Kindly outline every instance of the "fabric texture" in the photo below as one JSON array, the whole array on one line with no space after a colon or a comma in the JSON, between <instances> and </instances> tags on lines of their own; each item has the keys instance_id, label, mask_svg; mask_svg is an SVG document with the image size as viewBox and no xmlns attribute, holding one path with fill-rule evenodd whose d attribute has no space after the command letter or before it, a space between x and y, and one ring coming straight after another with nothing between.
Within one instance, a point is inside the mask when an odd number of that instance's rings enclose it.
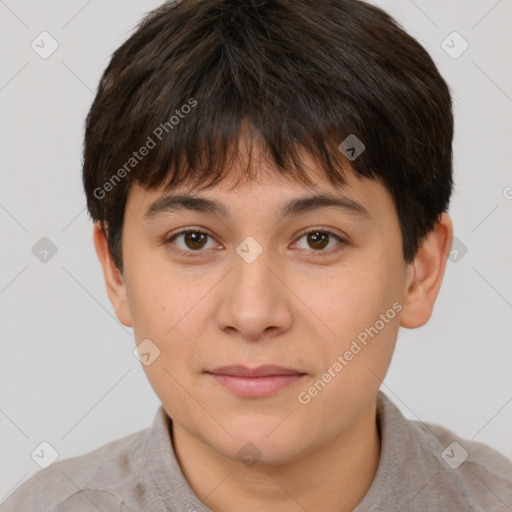
<instances>
[{"instance_id":1,"label":"fabric texture","mask_svg":"<svg viewBox=\"0 0 512 512\"><path fill-rule=\"evenodd\" d=\"M447 512L454 511L491 512L512 511L512 461L486 444L463 439L441 426L407 419L383 391L379 390L377 396L377 423L381 439L381 452L377 472L370 488L353 512ZM161 406L157 411L152 427L107 444L90 453L56 462L46 469L39 471L16 489L0 506L0 512L111 512L211 512L194 493L184 476L173 449L171 434L171 421Z\"/></svg>"}]
</instances>

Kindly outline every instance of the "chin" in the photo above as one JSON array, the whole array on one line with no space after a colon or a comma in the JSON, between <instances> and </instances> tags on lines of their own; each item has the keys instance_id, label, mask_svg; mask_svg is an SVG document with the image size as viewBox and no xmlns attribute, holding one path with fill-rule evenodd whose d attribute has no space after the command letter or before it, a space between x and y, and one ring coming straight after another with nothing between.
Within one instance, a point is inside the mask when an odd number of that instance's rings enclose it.
<instances>
[{"instance_id":1,"label":"chin","mask_svg":"<svg viewBox=\"0 0 512 512\"><path fill-rule=\"evenodd\" d=\"M243 462L246 458L268 464L281 464L289 462L298 456L298 452L306 448L303 443L307 442L306 431L294 428L293 424L285 425L289 419L284 420L286 413L279 417L268 417L262 418L257 416L234 419L224 425L232 437L225 433L221 437L211 438L207 435L203 438L212 448L225 457Z\"/></svg>"},{"instance_id":2,"label":"chin","mask_svg":"<svg viewBox=\"0 0 512 512\"><path fill-rule=\"evenodd\" d=\"M256 465L282 465L292 462L298 455L297 451L298 447L294 444L289 442L285 444L281 439L274 443L268 439L254 440L250 440L246 437L240 437L236 436L230 443L223 443L218 446L212 446L216 451L225 457L234 461L238 461L249 467Z\"/></svg>"}]
</instances>

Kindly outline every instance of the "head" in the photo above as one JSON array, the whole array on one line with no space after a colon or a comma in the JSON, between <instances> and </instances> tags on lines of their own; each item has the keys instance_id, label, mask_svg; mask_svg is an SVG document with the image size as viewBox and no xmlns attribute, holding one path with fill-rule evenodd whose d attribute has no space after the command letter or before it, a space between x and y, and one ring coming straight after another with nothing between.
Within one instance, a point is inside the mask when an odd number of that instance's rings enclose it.
<instances>
[{"instance_id":1,"label":"head","mask_svg":"<svg viewBox=\"0 0 512 512\"><path fill-rule=\"evenodd\" d=\"M134 33L115 53L104 73L86 123L83 173L88 209L95 224L94 239L110 299L121 323L133 327L136 344L149 340L154 360L143 368L172 421L217 452L234 459L247 441L257 445L267 462L291 461L334 439L370 406L389 366L400 327L417 328L429 320L443 277L453 229L447 212L452 188L453 117L449 89L426 50L382 10L358 0L311 1L307 0L184 0L165 4L147 15ZM221 386L210 372L227 365L279 365L303 374L291 385L267 396L242 396Z\"/></svg>"}]
</instances>

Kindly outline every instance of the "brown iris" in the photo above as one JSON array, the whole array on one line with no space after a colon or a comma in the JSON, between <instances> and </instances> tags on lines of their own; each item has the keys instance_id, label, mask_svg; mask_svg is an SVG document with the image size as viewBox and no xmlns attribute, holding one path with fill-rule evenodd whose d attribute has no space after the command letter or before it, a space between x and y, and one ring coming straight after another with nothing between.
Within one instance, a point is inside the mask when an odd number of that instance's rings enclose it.
<instances>
[{"instance_id":1,"label":"brown iris","mask_svg":"<svg viewBox=\"0 0 512 512\"><path fill-rule=\"evenodd\" d=\"M203 248L206 239L208 235L204 233L198 232L188 232L184 234L184 240L186 245L191 249L199 249Z\"/></svg>"},{"instance_id":2,"label":"brown iris","mask_svg":"<svg viewBox=\"0 0 512 512\"><path fill-rule=\"evenodd\" d=\"M312 242L313 244L314 245L309 245L313 248L318 249L322 249L328 244L328 240L329 236L327 233L324 233L317 231L313 232L312 232L307 235L308 243Z\"/></svg>"}]
</instances>

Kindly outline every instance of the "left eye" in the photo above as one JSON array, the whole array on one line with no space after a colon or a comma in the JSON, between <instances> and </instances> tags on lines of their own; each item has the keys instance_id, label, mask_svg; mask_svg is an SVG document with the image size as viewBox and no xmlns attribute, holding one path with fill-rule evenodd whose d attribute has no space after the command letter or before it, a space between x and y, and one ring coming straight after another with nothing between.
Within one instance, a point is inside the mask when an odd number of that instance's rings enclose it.
<instances>
[{"instance_id":1,"label":"left eye","mask_svg":"<svg viewBox=\"0 0 512 512\"><path fill-rule=\"evenodd\" d=\"M345 244L345 241L340 237L332 232L319 229L316 229L303 234L299 238L299 240L306 236L307 244L315 250L313 252L329 253L333 251L330 250L322 250L327 246L330 239L335 238L343 245Z\"/></svg>"},{"instance_id":2,"label":"left eye","mask_svg":"<svg viewBox=\"0 0 512 512\"><path fill-rule=\"evenodd\" d=\"M176 244L178 248L176 252L193 257L202 256L202 254L193 254L205 252L200 249L205 249L207 239L212 237L207 233L198 229L184 230L171 236L166 243L173 243L181 237L184 244L184 248ZM337 235L329 231L319 229L315 229L307 232L301 235L298 240L306 238L308 246L314 249L312 252L328 253L332 251L324 250L333 236L339 242L344 245L345 241Z\"/></svg>"}]
</instances>

